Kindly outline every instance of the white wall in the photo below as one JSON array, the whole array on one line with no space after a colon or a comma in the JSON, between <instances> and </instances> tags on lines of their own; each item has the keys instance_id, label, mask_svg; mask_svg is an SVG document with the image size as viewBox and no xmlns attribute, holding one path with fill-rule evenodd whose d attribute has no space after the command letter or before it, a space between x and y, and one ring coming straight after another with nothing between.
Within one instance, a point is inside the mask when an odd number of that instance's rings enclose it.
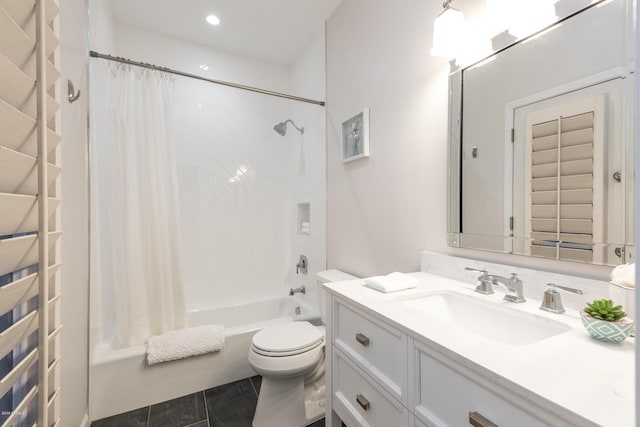
<instances>
[{"instance_id":1,"label":"white wall","mask_svg":"<svg viewBox=\"0 0 640 427\"><path fill-rule=\"evenodd\" d=\"M107 78L106 73L107 68L95 59L90 59L89 64L89 71L90 75L88 96L89 110L91 115L90 132L90 144L99 135L103 135L107 140L111 139L111 131L112 127L107 119L110 115L108 103L99 101L107 98L108 87L102 83ZM114 23L108 1L98 0L89 0L89 46L92 50L109 52L113 50L115 44ZM115 321L114 311L109 309L113 304L112 294L102 292L95 279L90 276L90 343L100 342L104 333L104 325L113 325ZM91 259L91 265L96 265L96 259ZM95 251L89 254L97 255Z\"/></svg>"},{"instance_id":2,"label":"white wall","mask_svg":"<svg viewBox=\"0 0 640 427\"><path fill-rule=\"evenodd\" d=\"M61 333L61 426L83 426L88 419L89 307L88 270L88 193L87 170L87 75L85 0L66 0L60 2L61 78L62 156L62 199L62 225L63 229L62 248L63 267L62 272L62 305L61 309L63 329ZM81 96L74 104L66 102L66 83L68 79L72 80L76 88L81 90Z\"/></svg>"},{"instance_id":3,"label":"white wall","mask_svg":"<svg viewBox=\"0 0 640 427\"><path fill-rule=\"evenodd\" d=\"M305 286L307 294L296 296L319 309L318 290L314 274L326 268L326 122L325 108L317 105L296 102L290 104L290 116L298 126L303 126L305 131L303 136L290 126L287 135L287 142L293 151L294 171L293 184L292 219L289 230L291 237L291 261L289 265L287 285L294 287ZM325 77L325 35L323 30L316 35L301 52L290 68L290 93L318 100L324 100L326 92ZM297 219L297 206L309 202L310 212L310 231L308 235L300 232ZM307 275L295 273L295 266L299 260L299 255L305 255L309 262Z\"/></svg>"},{"instance_id":4,"label":"white wall","mask_svg":"<svg viewBox=\"0 0 640 427\"><path fill-rule=\"evenodd\" d=\"M344 0L327 22L327 142L328 146L327 235L328 268L339 268L357 275L367 276L395 271L418 271L421 250L473 257L484 260L606 279L610 268L492 253L448 248L446 239L447 185L447 84L448 65L444 59L429 56L432 43L433 20L441 11L441 3L410 0L391 2L380 0ZM340 158L340 123L363 108L369 106L371 122L370 130L371 158L342 165ZM465 8L472 5L471 13L477 13L479 0L461 1L455 5L465 12L465 19L474 20Z\"/></svg>"},{"instance_id":5,"label":"white wall","mask_svg":"<svg viewBox=\"0 0 640 427\"><path fill-rule=\"evenodd\" d=\"M89 14L90 23L89 28L89 43L90 49L103 53L109 53L113 51L115 44L115 39L114 28L115 24L109 1L99 0L88 0Z\"/></svg>"},{"instance_id":6,"label":"white wall","mask_svg":"<svg viewBox=\"0 0 640 427\"><path fill-rule=\"evenodd\" d=\"M420 252L425 249L436 251L446 251L446 179L447 79L448 65L446 61L430 57L432 22L440 11L440 3L415 0L396 2L380 0L344 0L327 22L327 143L328 147L327 238L328 266L362 276L366 276L393 271L419 271ZM370 158L344 164L340 160L341 122L365 108L370 107Z\"/></svg>"}]
</instances>

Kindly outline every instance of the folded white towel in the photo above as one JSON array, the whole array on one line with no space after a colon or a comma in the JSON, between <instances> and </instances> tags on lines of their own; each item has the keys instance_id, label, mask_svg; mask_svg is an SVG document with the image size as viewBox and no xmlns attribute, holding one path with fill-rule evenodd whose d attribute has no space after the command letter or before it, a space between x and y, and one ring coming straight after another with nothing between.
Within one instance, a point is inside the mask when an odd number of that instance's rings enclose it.
<instances>
[{"instance_id":1,"label":"folded white towel","mask_svg":"<svg viewBox=\"0 0 640 427\"><path fill-rule=\"evenodd\" d=\"M384 293L395 292L416 287L418 282L416 278L403 273L395 272L385 276L376 276L365 279L365 284L374 289Z\"/></svg>"},{"instance_id":2,"label":"folded white towel","mask_svg":"<svg viewBox=\"0 0 640 427\"><path fill-rule=\"evenodd\" d=\"M220 325L207 325L196 327L173 331L157 336L153 336L148 340L147 361L149 365L167 361L182 359L187 357L199 355L211 352L223 350L225 343L224 328Z\"/></svg>"},{"instance_id":3,"label":"folded white towel","mask_svg":"<svg viewBox=\"0 0 640 427\"><path fill-rule=\"evenodd\" d=\"M611 283L626 288L635 288L635 263L630 264L626 264L620 265L614 268L610 275Z\"/></svg>"}]
</instances>

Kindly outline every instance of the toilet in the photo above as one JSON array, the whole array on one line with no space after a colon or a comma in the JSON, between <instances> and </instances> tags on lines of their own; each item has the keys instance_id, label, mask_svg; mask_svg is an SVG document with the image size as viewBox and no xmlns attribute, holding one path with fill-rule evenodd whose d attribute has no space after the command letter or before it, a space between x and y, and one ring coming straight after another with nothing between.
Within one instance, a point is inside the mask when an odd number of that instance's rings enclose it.
<instances>
[{"instance_id":1,"label":"toilet","mask_svg":"<svg viewBox=\"0 0 640 427\"><path fill-rule=\"evenodd\" d=\"M255 334L249 352L249 363L258 374L262 375L262 382L252 427L300 427L308 425L323 417L325 412L325 368L324 364L325 354L325 326L315 326L306 321L292 321L267 327ZM353 276L337 270L326 270L316 274L316 280L319 287L321 319L325 321L325 294L319 284L358 279Z\"/></svg>"}]
</instances>

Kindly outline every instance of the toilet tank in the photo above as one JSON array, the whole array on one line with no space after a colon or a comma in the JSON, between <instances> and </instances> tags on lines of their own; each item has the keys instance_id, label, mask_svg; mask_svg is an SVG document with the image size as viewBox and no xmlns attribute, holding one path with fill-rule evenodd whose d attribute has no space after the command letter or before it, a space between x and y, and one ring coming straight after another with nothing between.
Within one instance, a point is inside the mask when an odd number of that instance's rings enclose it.
<instances>
[{"instance_id":1,"label":"toilet tank","mask_svg":"<svg viewBox=\"0 0 640 427\"><path fill-rule=\"evenodd\" d=\"M326 290L320 285L327 283L339 282L341 281L356 280L359 278L339 270L331 269L332 270L327 270L316 273L316 280L318 287L318 291L320 315L323 323L326 323L326 315L327 311L326 302Z\"/></svg>"}]
</instances>

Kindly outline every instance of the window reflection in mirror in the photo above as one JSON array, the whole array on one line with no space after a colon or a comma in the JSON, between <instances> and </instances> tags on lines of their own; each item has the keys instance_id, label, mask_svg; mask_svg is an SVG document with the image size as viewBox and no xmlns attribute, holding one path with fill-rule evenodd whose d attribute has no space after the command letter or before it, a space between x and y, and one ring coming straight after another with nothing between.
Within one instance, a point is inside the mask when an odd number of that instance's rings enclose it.
<instances>
[{"instance_id":1,"label":"window reflection in mirror","mask_svg":"<svg viewBox=\"0 0 640 427\"><path fill-rule=\"evenodd\" d=\"M633 47L632 22L627 13L631 0L612 0L587 9L539 34L500 52L479 63L453 73L450 78L450 87L449 244L456 246L556 259L610 265L633 261L634 257L634 178L633 97L634 75L629 67Z\"/></svg>"}]
</instances>

